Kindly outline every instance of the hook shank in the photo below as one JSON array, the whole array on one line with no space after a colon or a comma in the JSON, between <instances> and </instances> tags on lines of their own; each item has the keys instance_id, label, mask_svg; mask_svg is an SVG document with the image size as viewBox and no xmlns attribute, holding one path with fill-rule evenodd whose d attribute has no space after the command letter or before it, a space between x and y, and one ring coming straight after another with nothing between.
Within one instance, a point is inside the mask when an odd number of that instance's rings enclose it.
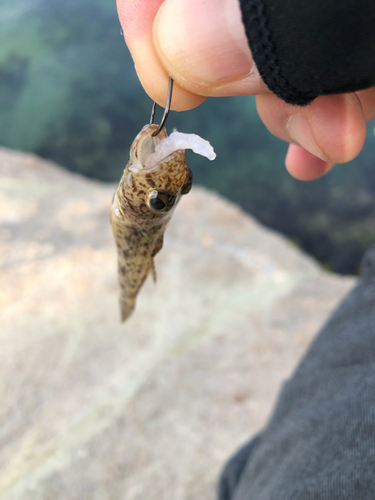
<instances>
[{"instance_id":1,"label":"hook shank","mask_svg":"<svg viewBox=\"0 0 375 500\"><path fill-rule=\"evenodd\" d=\"M173 80L170 76L169 81L167 100L164 112L161 123L152 135L154 137L158 135L163 127L168 116L170 109L171 102L172 96L173 84ZM154 122L156 109L156 104L154 101L152 108L150 123L151 124L155 123Z\"/></svg>"}]
</instances>

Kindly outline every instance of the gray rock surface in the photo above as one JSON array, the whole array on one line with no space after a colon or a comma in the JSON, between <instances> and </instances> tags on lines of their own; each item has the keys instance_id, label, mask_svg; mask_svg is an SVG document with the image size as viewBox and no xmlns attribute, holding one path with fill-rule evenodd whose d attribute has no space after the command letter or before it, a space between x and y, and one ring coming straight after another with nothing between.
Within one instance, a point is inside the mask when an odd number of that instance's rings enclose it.
<instances>
[{"instance_id":1,"label":"gray rock surface","mask_svg":"<svg viewBox=\"0 0 375 500\"><path fill-rule=\"evenodd\" d=\"M237 447L265 424L281 383L288 377L315 333L342 296L353 286L353 279L324 273L316 263L279 235L263 227L237 207L205 189L196 187L179 205L166 234L164 248L156 259L158 282L156 287L149 278L140 294L135 314L123 325L119 320L116 256L109 223L109 210L114 187L78 177L35 157L2 149L0 153L0 284L0 500L181 500L214 499L216 479L225 460Z\"/></svg>"}]
</instances>

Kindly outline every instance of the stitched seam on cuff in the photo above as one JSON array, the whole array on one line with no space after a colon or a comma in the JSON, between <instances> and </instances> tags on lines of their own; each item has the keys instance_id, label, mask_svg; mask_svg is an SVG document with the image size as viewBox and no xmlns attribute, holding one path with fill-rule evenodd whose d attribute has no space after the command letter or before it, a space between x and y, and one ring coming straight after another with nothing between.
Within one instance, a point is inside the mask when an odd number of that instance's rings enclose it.
<instances>
[{"instance_id":1,"label":"stitched seam on cuff","mask_svg":"<svg viewBox=\"0 0 375 500\"><path fill-rule=\"evenodd\" d=\"M261 0L240 0L243 22L245 26L246 33L254 61L263 80L271 91L287 103L303 106L311 102L318 94L310 92L301 92L290 84L283 75L277 59L276 50L269 30L267 26L267 18L265 14L264 6Z\"/></svg>"}]
</instances>

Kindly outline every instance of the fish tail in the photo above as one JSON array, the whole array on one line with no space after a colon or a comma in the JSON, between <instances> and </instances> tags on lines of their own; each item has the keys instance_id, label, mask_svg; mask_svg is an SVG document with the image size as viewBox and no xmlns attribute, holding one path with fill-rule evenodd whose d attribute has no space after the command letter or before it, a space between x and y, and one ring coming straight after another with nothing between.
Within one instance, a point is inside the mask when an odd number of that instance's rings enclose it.
<instances>
[{"instance_id":1,"label":"fish tail","mask_svg":"<svg viewBox=\"0 0 375 500\"><path fill-rule=\"evenodd\" d=\"M121 317L121 321L123 322L131 315L134 310L135 306L135 304L130 304L122 298L120 296L120 303Z\"/></svg>"}]
</instances>

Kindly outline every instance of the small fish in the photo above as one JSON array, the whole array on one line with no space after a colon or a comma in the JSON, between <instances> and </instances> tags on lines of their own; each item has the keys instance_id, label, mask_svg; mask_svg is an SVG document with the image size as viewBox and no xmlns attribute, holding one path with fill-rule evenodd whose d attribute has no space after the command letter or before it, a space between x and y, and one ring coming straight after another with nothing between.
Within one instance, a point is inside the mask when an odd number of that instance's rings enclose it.
<instances>
[{"instance_id":1,"label":"small fish","mask_svg":"<svg viewBox=\"0 0 375 500\"><path fill-rule=\"evenodd\" d=\"M121 320L125 321L134 310L137 294L150 271L156 282L156 274L154 264L154 256L162 249L164 233L174 210L181 197L190 191L192 184L192 173L186 163L184 148L190 148L208 157L216 156L208 142L193 134L172 133L168 138L164 127L156 137L152 137L152 133L157 129L157 125L146 125L136 137L130 149L130 158L113 199L110 218L117 249L120 293Z\"/></svg>"}]
</instances>

